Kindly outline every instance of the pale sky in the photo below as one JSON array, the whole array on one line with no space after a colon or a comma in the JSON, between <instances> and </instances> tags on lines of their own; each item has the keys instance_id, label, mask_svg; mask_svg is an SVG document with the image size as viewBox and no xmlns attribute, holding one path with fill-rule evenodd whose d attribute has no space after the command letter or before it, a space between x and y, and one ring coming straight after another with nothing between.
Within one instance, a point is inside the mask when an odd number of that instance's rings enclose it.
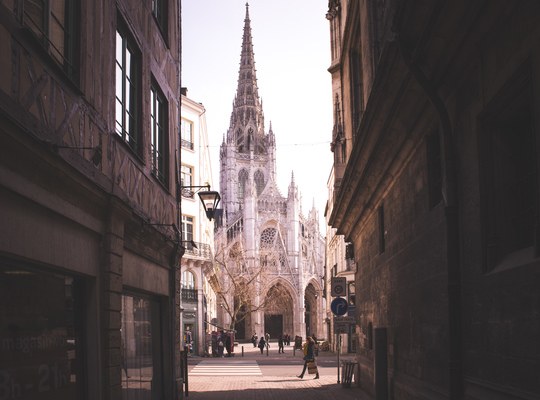
<instances>
[{"instance_id":1,"label":"pale sky","mask_svg":"<svg viewBox=\"0 0 540 400\"><path fill-rule=\"evenodd\" d=\"M307 215L313 204L318 209L322 227L324 210L327 198L327 183L333 158L330 148L332 117L331 77L327 69L330 65L329 26L325 18L328 0L249 0L249 8L259 95L262 100L266 133L271 122L276 139L277 153L277 183L282 195L286 197L292 171L302 197L303 214ZM182 86L188 87L188 97L205 106L214 187L219 187L219 147L229 127L232 105L236 92L246 7L246 0L182 0Z\"/></svg>"}]
</instances>

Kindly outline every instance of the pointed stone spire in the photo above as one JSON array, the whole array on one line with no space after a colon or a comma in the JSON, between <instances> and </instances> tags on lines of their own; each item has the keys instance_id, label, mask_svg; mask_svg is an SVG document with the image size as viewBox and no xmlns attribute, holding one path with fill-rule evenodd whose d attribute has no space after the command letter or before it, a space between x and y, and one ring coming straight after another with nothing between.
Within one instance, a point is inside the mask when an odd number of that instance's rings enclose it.
<instances>
[{"instance_id":1,"label":"pointed stone spire","mask_svg":"<svg viewBox=\"0 0 540 400\"><path fill-rule=\"evenodd\" d=\"M246 12L244 22L242 45L237 89L233 105L233 110L231 116L227 139L229 143L234 143L240 153L249 153L251 149L260 154L266 152L265 148L264 133L264 118L261 101L258 92L251 28L251 23L249 15L249 4L246 2Z\"/></svg>"}]
</instances>

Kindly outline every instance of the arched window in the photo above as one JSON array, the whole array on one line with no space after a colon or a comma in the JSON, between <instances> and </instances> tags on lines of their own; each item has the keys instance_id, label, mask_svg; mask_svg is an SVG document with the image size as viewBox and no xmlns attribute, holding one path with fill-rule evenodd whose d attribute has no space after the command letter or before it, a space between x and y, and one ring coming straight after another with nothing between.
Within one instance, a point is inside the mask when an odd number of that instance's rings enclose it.
<instances>
[{"instance_id":1,"label":"arched window","mask_svg":"<svg viewBox=\"0 0 540 400\"><path fill-rule=\"evenodd\" d=\"M264 174L263 173L261 170L257 170L254 175L254 179L256 187L257 193L257 195L260 195L262 192L265 186Z\"/></svg>"},{"instance_id":2,"label":"arched window","mask_svg":"<svg viewBox=\"0 0 540 400\"><path fill-rule=\"evenodd\" d=\"M236 144L239 151L242 151L244 142L244 137L242 132L239 128L236 132Z\"/></svg>"},{"instance_id":3,"label":"arched window","mask_svg":"<svg viewBox=\"0 0 540 400\"><path fill-rule=\"evenodd\" d=\"M183 271L182 274L182 279L181 283L183 289L195 289L195 281L193 273L190 271Z\"/></svg>"},{"instance_id":4,"label":"arched window","mask_svg":"<svg viewBox=\"0 0 540 400\"><path fill-rule=\"evenodd\" d=\"M243 169L239 172L238 185L238 198L242 200L245 196L246 184L248 177L248 172L244 169Z\"/></svg>"}]
</instances>

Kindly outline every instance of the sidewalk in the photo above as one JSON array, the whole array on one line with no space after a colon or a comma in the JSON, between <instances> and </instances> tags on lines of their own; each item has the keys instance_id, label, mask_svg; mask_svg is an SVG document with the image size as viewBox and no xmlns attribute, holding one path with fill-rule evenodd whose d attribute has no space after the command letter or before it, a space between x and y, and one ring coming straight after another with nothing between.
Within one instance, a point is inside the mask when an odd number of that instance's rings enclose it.
<instances>
[{"instance_id":1,"label":"sidewalk","mask_svg":"<svg viewBox=\"0 0 540 400\"><path fill-rule=\"evenodd\" d=\"M253 347L251 343L242 343L235 348L234 360L256 360L262 368L279 365L279 360L284 361L279 375L247 376L190 376L188 381L189 395L185 400L311 400L372 400L369 396L352 383L352 387L346 388L337 383L335 371L337 367L337 355L332 352L320 352L317 361L321 368L320 379L314 381L313 376L306 375L304 379L297 378L298 366L302 364L302 350L293 351L293 346L285 346L285 354L278 354L278 348L277 343L271 342L267 357L266 348L262 356L259 349ZM213 358L190 357L189 362L190 367L203 360L209 360ZM340 361L354 361L354 354L340 355ZM324 366L325 364L332 364L332 369ZM244 351L242 356L242 345Z\"/></svg>"}]
</instances>

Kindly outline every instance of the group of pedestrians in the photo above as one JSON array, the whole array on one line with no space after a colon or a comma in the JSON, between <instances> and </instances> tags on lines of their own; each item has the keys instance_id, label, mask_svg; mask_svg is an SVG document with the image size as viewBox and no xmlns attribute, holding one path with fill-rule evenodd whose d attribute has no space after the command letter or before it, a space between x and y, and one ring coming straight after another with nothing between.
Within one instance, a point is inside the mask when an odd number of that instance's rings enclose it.
<instances>
[{"instance_id":1,"label":"group of pedestrians","mask_svg":"<svg viewBox=\"0 0 540 400\"><path fill-rule=\"evenodd\" d=\"M261 354L263 354L264 349L269 349L270 345L270 337L269 332L259 338L255 332L251 337L251 341L254 347L259 347ZM290 345L290 334L283 334L278 337L278 353L284 353L284 345Z\"/></svg>"},{"instance_id":2,"label":"group of pedestrians","mask_svg":"<svg viewBox=\"0 0 540 400\"><path fill-rule=\"evenodd\" d=\"M318 354L318 345L317 340L314 335L307 337L306 342L302 345L304 363L302 371L298 378L303 379L307 369L308 374L313 374L315 375L314 379L319 379L319 373L315 358ZM269 341L270 337L269 332L261 336L259 339L255 332L252 336L251 341L254 347L258 347L262 355L265 349L269 349L270 345ZM290 337L287 333L278 337L278 353L284 353L284 345L290 345ZM295 340L295 346L300 347L301 341L301 337L297 336Z\"/></svg>"}]
</instances>

